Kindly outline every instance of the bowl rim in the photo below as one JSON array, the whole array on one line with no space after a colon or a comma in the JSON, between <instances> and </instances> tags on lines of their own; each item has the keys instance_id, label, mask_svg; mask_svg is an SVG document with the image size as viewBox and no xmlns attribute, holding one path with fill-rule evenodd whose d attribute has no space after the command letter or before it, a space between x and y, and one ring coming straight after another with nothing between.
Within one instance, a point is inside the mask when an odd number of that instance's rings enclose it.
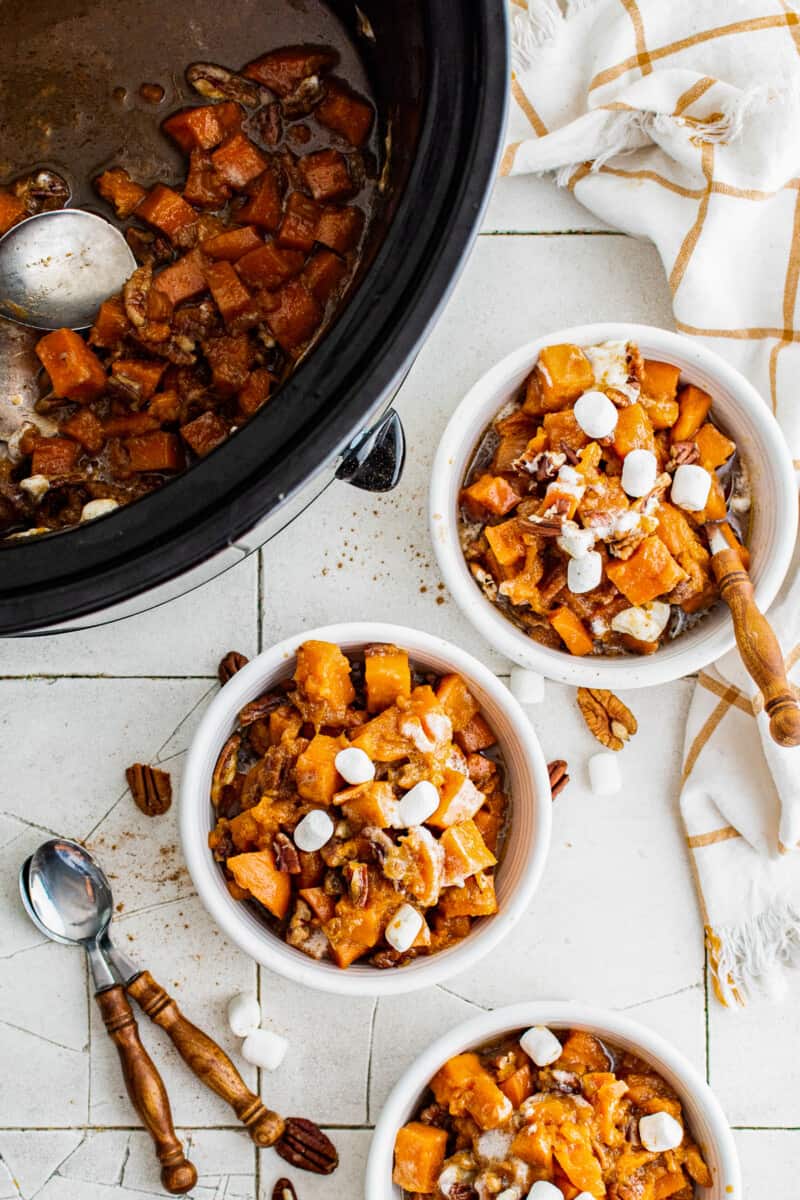
<instances>
[{"instance_id":1,"label":"bowl rim","mask_svg":"<svg viewBox=\"0 0 800 1200\"><path fill-rule=\"evenodd\" d=\"M797 486L791 456L777 420L757 390L739 370L697 339L657 326L631 322L599 322L559 329L521 344L481 375L455 408L442 435L433 462L428 495L429 528L439 568L447 586L462 613L493 648L521 666L540 672L548 678L573 685L635 688L669 682L705 668L736 645L730 616L701 644L687 646L668 658L659 654L627 658L592 656L577 658L564 651L547 649L522 632L484 596L468 575L458 539L458 526L448 508L453 474L463 454L470 418L487 406L490 393L506 386L508 379L527 365L533 366L543 346L568 341L581 345L625 339L658 346L658 353L675 354L717 379L735 407L744 410L758 429L770 452L770 471L785 518L776 534L774 550L755 586L756 600L765 611L775 598L791 564L798 524ZM509 395L493 409L496 415L509 400Z\"/></svg>"},{"instance_id":2,"label":"bowl rim","mask_svg":"<svg viewBox=\"0 0 800 1200\"><path fill-rule=\"evenodd\" d=\"M458 1024L427 1046L399 1078L382 1108L372 1136L365 1172L365 1200L396 1200L391 1179L395 1134L408 1117L408 1103L423 1092L435 1072L449 1057L508 1029L529 1027L537 1024L586 1026L612 1041L618 1037L632 1042L681 1081L681 1087L697 1104L709 1124L720 1165L719 1194L731 1200L742 1200L741 1168L733 1135L721 1105L706 1081L686 1057L662 1036L624 1013L568 1000L532 1000L501 1007Z\"/></svg>"},{"instance_id":3,"label":"bowl rim","mask_svg":"<svg viewBox=\"0 0 800 1200\"><path fill-rule=\"evenodd\" d=\"M475 965L507 935L526 910L542 878L550 847L552 816L549 779L545 758L532 724L523 709L497 675L468 652L441 637L408 627L382 622L344 622L297 632L259 653L221 688L208 706L192 738L186 758L179 794L179 829L184 859L202 904L223 933L248 956L282 976L317 990L340 995L381 997L406 993L435 985ZM222 713L233 722L255 680L274 675L283 661L288 671L300 643L312 639L331 641L338 645L364 645L374 642L393 642L409 650L412 661L416 652L434 654L447 659L453 670L472 680L504 711L512 726L532 784L534 828L518 884L499 912L453 947L418 961L417 970L374 971L370 976L328 970L298 950L294 956L273 954L271 942L279 940L265 927L255 931L245 926L233 901L229 904L214 885L217 868L204 839L197 837L197 805L208 803L208 788L204 781L204 751L210 739L215 740Z\"/></svg>"}]
</instances>

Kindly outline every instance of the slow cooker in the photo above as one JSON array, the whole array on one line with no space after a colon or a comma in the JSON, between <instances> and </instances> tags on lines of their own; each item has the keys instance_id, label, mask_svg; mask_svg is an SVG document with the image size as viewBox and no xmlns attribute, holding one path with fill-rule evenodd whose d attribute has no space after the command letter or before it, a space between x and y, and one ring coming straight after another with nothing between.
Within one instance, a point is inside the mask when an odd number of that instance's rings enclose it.
<instances>
[{"instance_id":1,"label":"slow cooker","mask_svg":"<svg viewBox=\"0 0 800 1200\"><path fill-rule=\"evenodd\" d=\"M505 0L358 0L328 0L323 20L340 22L356 45L378 102L387 199L368 246L360 278L339 318L274 398L239 433L174 481L106 519L64 532L5 545L0 551L0 635L55 631L112 621L173 598L231 567L281 529L337 477L369 490L388 490L399 480L404 451L402 427L390 403L470 250L496 169L505 113L508 62ZM143 61L156 41L185 38L180 65L194 56L198 28L221 62L246 59L253 49L276 44L275 19L284 42L292 40L292 14L312 25L318 0L176 0L165 6L130 0L115 27L114 0L48 0L20 9L15 0L0 0L0 17L12 36L0 53L0 98L5 114L14 102L13 71L51 73L55 90L71 87L73 103L99 104L93 83L114 80L114 58Z\"/></svg>"}]
</instances>

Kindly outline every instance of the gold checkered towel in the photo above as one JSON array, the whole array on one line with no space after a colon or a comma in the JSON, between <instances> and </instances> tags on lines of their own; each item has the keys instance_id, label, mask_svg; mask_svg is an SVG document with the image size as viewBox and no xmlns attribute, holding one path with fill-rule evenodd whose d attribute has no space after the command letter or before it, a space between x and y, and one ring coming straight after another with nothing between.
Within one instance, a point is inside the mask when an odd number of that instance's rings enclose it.
<instances>
[{"instance_id":1,"label":"gold checkered towel","mask_svg":"<svg viewBox=\"0 0 800 1200\"><path fill-rule=\"evenodd\" d=\"M556 171L558 181L604 221L657 245L672 289L677 329L705 340L749 376L781 423L798 468L800 451L800 0L561 0L510 0L514 69L504 175ZM773 983L780 966L800 965L800 864L794 850L800 841L800 750L781 750L770 741L758 694L733 651L700 677L688 719L681 805L718 993L724 1003L743 1002L750 987ZM800 587L797 568L770 614L796 683L800 678Z\"/></svg>"}]
</instances>

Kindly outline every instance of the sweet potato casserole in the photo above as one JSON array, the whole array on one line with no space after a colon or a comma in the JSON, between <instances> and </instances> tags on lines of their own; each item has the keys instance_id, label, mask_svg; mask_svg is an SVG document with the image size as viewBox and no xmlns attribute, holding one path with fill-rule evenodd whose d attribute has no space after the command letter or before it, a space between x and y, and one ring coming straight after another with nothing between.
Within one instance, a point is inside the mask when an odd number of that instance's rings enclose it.
<instances>
[{"instance_id":1,"label":"sweet potato casserole","mask_svg":"<svg viewBox=\"0 0 800 1200\"><path fill-rule=\"evenodd\" d=\"M434 1195L454 1200L520 1200L524 1197L570 1200L695 1200L695 1185L710 1186L711 1176L702 1154L686 1127L681 1102L671 1087L645 1062L583 1031L562 1029L553 1031L541 1026L449 1059L433 1078L415 1119L399 1130L395 1145L394 1181L408 1197Z\"/></svg>"},{"instance_id":2,"label":"sweet potato casserole","mask_svg":"<svg viewBox=\"0 0 800 1200\"><path fill-rule=\"evenodd\" d=\"M338 52L325 46L294 46L272 51L246 65L241 75L214 64L192 64L186 79L209 103L176 111L163 120L162 130L189 159L183 186L141 185L121 166L106 170L93 182L125 232L140 265L121 292L101 305L87 339L67 328L45 334L35 348L47 377L36 423L22 427L0 463L0 537L62 529L145 495L222 443L264 405L336 313L356 269L377 185L377 162L370 147L374 123L374 106L334 74ZM0 234L32 212L65 204L68 185L40 194L53 173L43 172L0 192Z\"/></svg>"},{"instance_id":3,"label":"sweet potato casserole","mask_svg":"<svg viewBox=\"0 0 800 1200\"><path fill-rule=\"evenodd\" d=\"M363 958L375 967L393 967L451 945L467 935L474 920L497 912L494 869L501 854L509 808L495 736L460 675L421 675L412 668L406 650L386 644L368 646L362 655L348 657L334 644L310 640L299 648L294 676L241 710L238 727L221 751L214 774L211 799L218 819L208 842L235 899L257 903L274 932L297 950L344 968Z\"/></svg>"},{"instance_id":4,"label":"sweet potato casserole","mask_svg":"<svg viewBox=\"0 0 800 1200\"><path fill-rule=\"evenodd\" d=\"M719 597L712 572L706 524L718 522L747 565L744 537L750 501L747 477L735 445L711 419L712 395L682 380L678 366L642 358L635 343L615 342L592 346L552 345L543 349L520 394L494 420L480 442L461 491L461 543L476 583L501 611L536 641L574 654L652 653L709 611Z\"/></svg>"}]
</instances>

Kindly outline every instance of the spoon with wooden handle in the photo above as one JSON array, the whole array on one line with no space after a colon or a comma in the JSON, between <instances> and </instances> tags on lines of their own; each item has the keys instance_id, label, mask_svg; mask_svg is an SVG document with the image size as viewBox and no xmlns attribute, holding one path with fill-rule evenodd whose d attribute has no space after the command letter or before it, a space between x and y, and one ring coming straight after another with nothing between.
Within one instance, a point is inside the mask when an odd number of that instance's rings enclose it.
<instances>
[{"instance_id":1,"label":"spoon with wooden handle","mask_svg":"<svg viewBox=\"0 0 800 1200\"><path fill-rule=\"evenodd\" d=\"M784 747L800 746L800 706L787 676L782 652L777 638L771 626L756 604L753 585L737 550L727 540L719 523L705 525L712 555L711 566L722 596L731 612L736 640L744 666L761 691L765 709L770 719L769 728L774 741Z\"/></svg>"}]
</instances>

